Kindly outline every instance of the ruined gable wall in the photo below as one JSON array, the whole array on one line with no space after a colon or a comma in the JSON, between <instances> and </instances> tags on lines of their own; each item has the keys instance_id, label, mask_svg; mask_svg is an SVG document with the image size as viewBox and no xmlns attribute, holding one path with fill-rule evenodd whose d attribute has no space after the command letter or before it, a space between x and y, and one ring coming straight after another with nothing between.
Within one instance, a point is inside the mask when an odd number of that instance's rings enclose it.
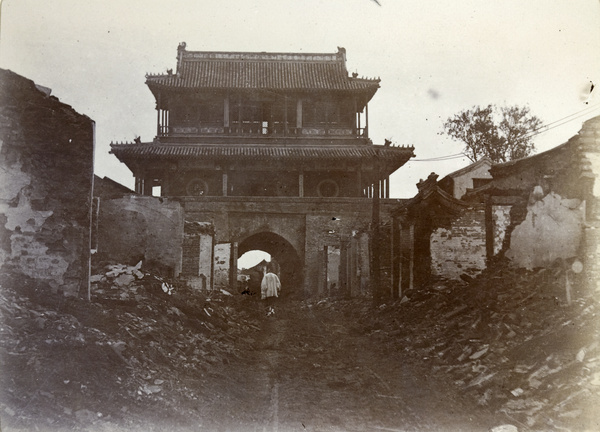
<instances>
[{"instance_id":1,"label":"ruined gable wall","mask_svg":"<svg viewBox=\"0 0 600 432\"><path fill-rule=\"evenodd\" d=\"M549 194L542 198L542 191L540 187L536 187L532 196L533 197L528 207L527 215L524 221L513 229L511 237L510 247L505 255L517 266L531 269L550 265L558 258L566 259L577 256L583 235L584 211L579 199L565 199L554 193Z\"/></svg>"},{"instance_id":2,"label":"ruined gable wall","mask_svg":"<svg viewBox=\"0 0 600 432\"><path fill-rule=\"evenodd\" d=\"M586 222L584 230L584 239L581 251L584 264L585 276L590 287L597 289L600 285L600 116L586 122L583 129L580 133L580 139L581 151L583 158L582 162L584 181L587 185L586 208Z\"/></svg>"},{"instance_id":3,"label":"ruined gable wall","mask_svg":"<svg viewBox=\"0 0 600 432\"><path fill-rule=\"evenodd\" d=\"M585 122L580 132L566 143L540 155L533 156L506 168L501 167L493 182L499 196L493 197L497 201L502 197L508 202L511 194L514 202L510 210L510 223L507 227L503 250L515 266L530 268L552 265L558 259L580 258L584 260L584 270L589 280L597 282L600 276L599 252L597 231L600 227L598 214L600 163L600 116Z\"/></svg>"},{"instance_id":4,"label":"ruined gable wall","mask_svg":"<svg viewBox=\"0 0 600 432\"><path fill-rule=\"evenodd\" d=\"M87 289L90 248L90 209L93 178L94 122L57 99L38 89L32 81L7 70L0 70L0 236L0 262L3 271L16 275L21 274L50 285L53 290L62 290L66 294L75 295L83 288Z\"/></svg>"}]
</instances>

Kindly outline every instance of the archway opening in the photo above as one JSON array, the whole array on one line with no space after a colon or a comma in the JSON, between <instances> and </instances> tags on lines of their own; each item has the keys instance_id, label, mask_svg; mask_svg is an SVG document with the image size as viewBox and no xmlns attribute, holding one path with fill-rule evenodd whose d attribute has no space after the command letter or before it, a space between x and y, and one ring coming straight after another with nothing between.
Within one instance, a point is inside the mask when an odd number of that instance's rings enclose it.
<instances>
[{"instance_id":1,"label":"archway opening","mask_svg":"<svg viewBox=\"0 0 600 432\"><path fill-rule=\"evenodd\" d=\"M238 245L238 257L244 257L244 262L246 262L246 253L250 252L256 257L260 257L251 269L253 271L242 271L242 274L247 273L250 277L250 281L248 281L248 286L257 293L260 294L260 282L262 279L262 270L261 263L266 262L274 263L274 267L276 268L282 284L282 297L296 297L302 295L302 288L303 264L297 252L291 244L284 238L276 234L269 232L262 232L253 235L247 238ZM253 264L256 259L252 259L247 261Z\"/></svg>"},{"instance_id":2,"label":"archway opening","mask_svg":"<svg viewBox=\"0 0 600 432\"><path fill-rule=\"evenodd\" d=\"M238 270L249 270L263 262L271 262L271 255L264 251L260 250L251 250L244 253L238 257L238 264L237 266Z\"/></svg>"}]
</instances>

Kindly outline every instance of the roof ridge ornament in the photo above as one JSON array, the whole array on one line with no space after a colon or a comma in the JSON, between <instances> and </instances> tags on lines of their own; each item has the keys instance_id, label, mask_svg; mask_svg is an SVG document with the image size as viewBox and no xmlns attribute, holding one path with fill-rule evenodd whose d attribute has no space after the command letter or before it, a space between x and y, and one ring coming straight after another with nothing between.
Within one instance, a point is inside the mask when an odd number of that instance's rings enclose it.
<instances>
[{"instance_id":1,"label":"roof ridge ornament","mask_svg":"<svg viewBox=\"0 0 600 432\"><path fill-rule=\"evenodd\" d=\"M179 79L181 71L181 67L184 55L186 51L186 42L180 42L177 49L177 58L176 75ZM171 74L168 75L171 76Z\"/></svg>"}]
</instances>

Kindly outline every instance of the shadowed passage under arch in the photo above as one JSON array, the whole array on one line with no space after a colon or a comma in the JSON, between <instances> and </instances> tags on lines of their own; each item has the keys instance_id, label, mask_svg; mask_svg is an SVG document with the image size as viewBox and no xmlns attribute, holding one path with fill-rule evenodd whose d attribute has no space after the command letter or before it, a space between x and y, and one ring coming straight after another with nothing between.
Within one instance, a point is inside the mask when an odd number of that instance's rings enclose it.
<instances>
[{"instance_id":1,"label":"shadowed passage under arch","mask_svg":"<svg viewBox=\"0 0 600 432\"><path fill-rule=\"evenodd\" d=\"M254 250L260 250L266 252L271 255L271 259L277 262L280 268L280 277L283 289L289 295L295 296L301 294L303 285L303 263L294 247L284 238L272 232L262 232L253 235L242 241L238 246L238 255L240 256L249 251Z\"/></svg>"}]
</instances>

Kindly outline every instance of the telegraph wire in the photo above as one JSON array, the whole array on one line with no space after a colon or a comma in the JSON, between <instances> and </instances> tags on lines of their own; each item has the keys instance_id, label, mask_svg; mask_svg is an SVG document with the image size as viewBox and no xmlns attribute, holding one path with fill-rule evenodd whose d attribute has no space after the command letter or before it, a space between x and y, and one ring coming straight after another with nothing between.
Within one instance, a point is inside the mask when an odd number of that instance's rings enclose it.
<instances>
[{"instance_id":1,"label":"telegraph wire","mask_svg":"<svg viewBox=\"0 0 600 432\"><path fill-rule=\"evenodd\" d=\"M579 118L589 114L600 107L600 103L589 106L584 109L566 116L562 118L546 124L522 136L524 138L530 138L561 126ZM467 157L467 156L464 152L455 154L423 159L412 159L408 162L431 162L451 160Z\"/></svg>"},{"instance_id":2,"label":"telegraph wire","mask_svg":"<svg viewBox=\"0 0 600 432\"><path fill-rule=\"evenodd\" d=\"M579 118L585 116L589 114L600 107L600 103L589 107L576 113L570 115L563 118L547 124L529 133L522 136L524 138L530 138L537 135L544 133L557 127L561 126Z\"/></svg>"},{"instance_id":3,"label":"telegraph wire","mask_svg":"<svg viewBox=\"0 0 600 432\"><path fill-rule=\"evenodd\" d=\"M441 161L457 159L466 157L465 153L461 152L456 154L437 157L422 159L410 159L409 162L426 162Z\"/></svg>"},{"instance_id":4,"label":"telegraph wire","mask_svg":"<svg viewBox=\"0 0 600 432\"><path fill-rule=\"evenodd\" d=\"M590 111L590 112L594 110L598 107L600 107L600 102L594 105L591 105L575 113L566 116L562 118L549 123L539 128L537 130L547 127L564 120L569 118L570 117L576 116L586 111Z\"/></svg>"}]
</instances>

